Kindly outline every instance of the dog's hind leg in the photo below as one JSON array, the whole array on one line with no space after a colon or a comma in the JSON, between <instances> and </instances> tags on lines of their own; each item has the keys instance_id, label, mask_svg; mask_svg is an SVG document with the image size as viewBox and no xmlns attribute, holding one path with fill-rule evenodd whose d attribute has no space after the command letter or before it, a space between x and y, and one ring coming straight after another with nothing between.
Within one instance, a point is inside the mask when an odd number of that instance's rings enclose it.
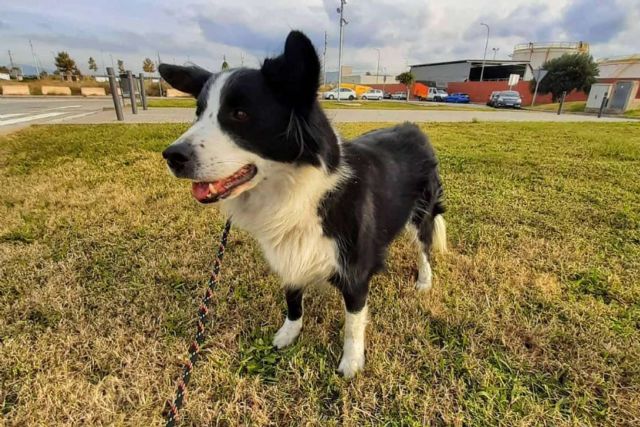
<instances>
[{"instance_id":1,"label":"dog's hind leg","mask_svg":"<svg viewBox=\"0 0 640 427\"><path fill-rule=\"evenodd\" d=\"M422 237L420 229L414 223L409 223L406 228L417 249L418 261L418 277L415 285L417 290L422 291L427 291L431 289L432 285L432 271L428 256L431 244L431 239Z\"/></svg>"},{"instance_id":2,"label":"dog's hind leg","mask_svg":"<svg viewBox=\"0 0 640 427\"><path fill-rule=\"evenodd\" d=\"M303 289L292 289L288 288L285 292L287 304L287 315L284 323L274 336L273 345L279 349L287 346L293 343L298 336L302 328L303 300Z\"/></svg>"},{"instance_id":3,"label":"dog's hind leg","mask_svg":"<svg viewBox=\"0 0 640 427\"><path fill-rule=\"evenodd\" d=\"M417 291L427 291L431 289L432 285L432 271L429 256L432 248L440 252L446 252L446 226L442 214L437 214L434 219L431 215L426 215L417 223L413 220L407 225L407 229L412 237L417 247L418 257L418 276L416 284Z\"/></svg>"}]
</instances>

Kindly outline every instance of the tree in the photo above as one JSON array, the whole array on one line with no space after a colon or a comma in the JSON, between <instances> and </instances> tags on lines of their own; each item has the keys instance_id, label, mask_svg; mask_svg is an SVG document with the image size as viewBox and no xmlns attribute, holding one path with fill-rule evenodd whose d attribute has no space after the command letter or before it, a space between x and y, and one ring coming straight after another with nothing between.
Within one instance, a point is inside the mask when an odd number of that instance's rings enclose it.
<instances>
[{"instance_id":1,"label":"tree","mask_svg":"<svg viewBox=\"0 0 640 427\"><path fill-rule=\"evenodd\" d=\"M554 102L560 98L565 90L568 93L574 90L579 90L588 92L599 74L598 66L591 55L584 53L576 54L565 54L560 57L549 60L542 65L542 68L548 71L547 75L540 81L538 92L542 94L551 93ZM530 87L535 88L535 81L532 81Z\"/></svg>"},{"instance_id":2,"label":"tree","mask_svg":"<svg viewBox=\"0 0 640 427\"><path fill-rule=\"evenodd\" d=\"M66 51L60 51L55 58L55 65L60 74L66 75L71 74L77 73L78 71L77 67L75 62Z\"/></svg>"},{"instance_id":3,"label":"tree","mask_svg":"<svg viewBox=\"0 0 640 427\"><path fill-rule=\"evenodd\" d=\"M221 68L222 71L224 71L230 68L229 65L226 60L226 56L223 56L223 62Z\"/></svg>"},{"instance_id":4,"label":"tree","mask_svg":"<svg viewBox=\"0 0 640 427\"><path fill-rule=\"evenodd\" d=\"M4 66L0 66L0 73L6 73L6 74L10 73L10 71L8 67Z\"/></svg>"},{"instance_id":5,"label":"tree","mask_svg":"<svg viewBox=\"0 0 640 427\"><path fill-rule=\"evenodd\" d=\"M124 65L124 64L123 60L117 59L118 70L120 74L125 74L126 72Z\"/></svg>"},{"instance_id":6,"label":"tree","mask_svg":"<svg viewBox=\"0 0 640 427\"><path fill-rule=\"evenodd\" d=\"M93 57L89 57L88 63L89 69L90 71L97 72L98 68L96 62Z\"/></svg>"},{"instance_id":7,"label":"tree","mask_svg":"<svg viewBox=\"0 0 640 427\"><path fill-rule=\"evenodd\" d=\"M150 73L156 72L155 71L155 63L149 58L145 58L142 65L143 71Z\"/></svg>"},{"instance_id":8,"label":"tree","mask_svg":"<svg viewBox=\"0 0 640 427\"><path fill-rule=\"evenodd\" d=\"M397 76L396 76L395 80L403 84L407 87L407 101L409 100L410 94L410 88L413 83L415 80L415 76L409 71L401 73Z\"/></svg>"}]
</instances>

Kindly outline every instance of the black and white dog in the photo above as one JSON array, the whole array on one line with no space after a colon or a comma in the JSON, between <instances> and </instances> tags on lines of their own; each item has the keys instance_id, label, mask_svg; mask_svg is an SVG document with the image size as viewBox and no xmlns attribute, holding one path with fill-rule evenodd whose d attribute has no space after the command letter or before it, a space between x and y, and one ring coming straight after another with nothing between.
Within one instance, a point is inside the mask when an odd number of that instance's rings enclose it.
<instances>
[{"instance_id":1,"label":"black and white dog","mask_svg":"<svg viewBox=\"0 0 640 427\"><path fill-rule=\"evenodd\" d=\"M307 287L329 282L342 292L346 309L343 355L338 370L346 377L351 377L364 366L364 334L367 315L367 296L371 277L383 267L387 248L404 226L417 237L419 266L417 289L426 291L431 287L432 275L428 257L431 247L444 251L446 246L442 185L438 174L435 154L426 137L415 125L407 124L368 133L349 143L342 142L332 128L317 100L320 70L319 58L310 40L302 32L294 31L287 36L283 55L265 60L260 70L243 68L214 73L193 66L159 65L160 74L172 86L197 98L196 119L190 128L162 153L173 174L192 181L192 194L201 203L219 202L223 212L230 216L234 224L250 232L258 241L270 266L283 280L288 310L284 324L276 334L273 343L278 349L291 344L301 332L303 294Z\"/></svg>"}]
</instances>

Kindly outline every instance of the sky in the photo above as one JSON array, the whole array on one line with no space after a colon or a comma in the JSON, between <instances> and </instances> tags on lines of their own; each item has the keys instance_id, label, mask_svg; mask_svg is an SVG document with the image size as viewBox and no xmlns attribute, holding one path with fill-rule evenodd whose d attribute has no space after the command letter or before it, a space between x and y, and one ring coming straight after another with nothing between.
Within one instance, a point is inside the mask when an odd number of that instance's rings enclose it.
<instances>
[{"instance_id":1,"label":"sky","mask_svg":"<svg viewBox=\"0 0 640 427\"><path fill-rule=\"evenodd\" d=\"M54 52L67 50L83 72L88 73L88 57L94 57L102 74L104 68L122 58L127 69L140 73L144 57L180 64L191 62L212 70L219 70L225 56L231 67L245 66L258 67L263 59L280 53L287 34L292 29L302 30L311 38L322 59L325 30L327 34L326 70L338 69L339 16L336 10L341 0L90 0L65 0L61 2L38 0L11 1L1 0L0 29L0 65L9 65L8 49L12 52L14 63L29 65L34 63L29 44L30 39L37 57L44 68L52 70ZM398 74L412 64L462 59L482 59L487 31L481 22L491 26L487 57L492 59L495 47L497 59L508 59L517 43L561 41L585 41L590 43L592 55L597 58L640 53L640 0L346 0L343 64L353 66L354 70L376 72L380 56L380 73Z\"/></svg>"}]
</instances>

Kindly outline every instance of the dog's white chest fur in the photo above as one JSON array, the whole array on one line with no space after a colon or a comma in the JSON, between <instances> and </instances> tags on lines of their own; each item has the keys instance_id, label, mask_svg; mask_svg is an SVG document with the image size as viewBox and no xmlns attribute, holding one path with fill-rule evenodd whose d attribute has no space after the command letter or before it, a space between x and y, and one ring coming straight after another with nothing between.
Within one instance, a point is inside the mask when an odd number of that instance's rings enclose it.
<instances>
[{"instance_id":1,"label":"dog's white chest fur","mask_svg":"<svg viewBox=\"0 0 640 427\"><path fill-rule=\"evenodd\" d=\"M324 195L338 184L341 174L328 175L322 170L313 166L294 167L287 165L278 167L277 173L268 174L269 178L261 183L256 188L233 199L223 202L221 206L235 224L251 233L261 245L265 256L270 266L282 279L284 286L296 288L325 282L339 267L339 254L336 241L324 235L318 211L319 203Z\"/></svg>"}]
</instances>

